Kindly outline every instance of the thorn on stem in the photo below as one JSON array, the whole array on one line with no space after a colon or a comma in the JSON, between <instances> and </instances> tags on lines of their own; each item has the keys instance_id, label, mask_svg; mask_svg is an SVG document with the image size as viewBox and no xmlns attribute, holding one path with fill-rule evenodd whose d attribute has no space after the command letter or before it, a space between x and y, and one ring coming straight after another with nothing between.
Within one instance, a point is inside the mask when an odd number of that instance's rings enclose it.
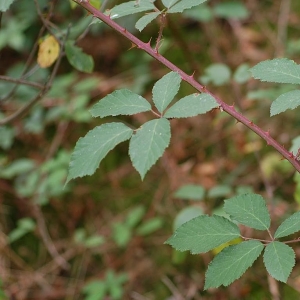
<instances>
[{"instance_id":1,"label":"thorn on stem","mask_svg":"<svg viewBox=\"0 0 300 300\"><path fill-rule=\"evenodd\" d=\"M231 110L236 111L235 106L234 108L234 104L232 105L227 106L231 109Z\"/></svg>"},{"instance_id":2,"label":"thorn on stem","mask_svg":"<svg viewBox=\"0 0 300 300\"><path fill-rule=\"evenodd\" d=\"M145 44L150 47L151 46L151 42L152 38L151 36L150 40Z\"/></svg>"},{"instance_id":3,"label":"thorn on stem","mask_svg":"<svg viewBox=\"0 0 300 300\"><path fill-rule=\"evenodd\" d=\"M194 79L195 71L195 69L192 74L188 76L189 78Z\"/></svg>"}]
</instances>

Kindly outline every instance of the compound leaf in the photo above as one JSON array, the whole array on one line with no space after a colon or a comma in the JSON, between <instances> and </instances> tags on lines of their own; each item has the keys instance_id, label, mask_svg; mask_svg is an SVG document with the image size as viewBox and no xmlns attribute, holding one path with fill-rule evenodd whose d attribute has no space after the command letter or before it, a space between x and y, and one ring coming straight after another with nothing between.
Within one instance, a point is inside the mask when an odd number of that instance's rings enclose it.
<instances>
[{"instance_id":1,"label":"compound leaf","mask_svg":"<svg viewBox=\"0 0 300 300\"><path fill-rule=\"evenodd\" d=\"M201 4L207 1L208 0L183 0L179 2L178 2L167 11L169 13L178 13L182 12L186 9L189 9L193 7Z\"/></svg>"},{"instance_id":2,"label":"compound leaf","mask_svg":"<svg viewBox=\"0 0 300 300\"><path fill-rule=\"evenodd\" d=\"M181 80L181 79L180 75L176 72L170 72L157 81L154 86L152 91L153 95L153 100L156 107L160 113L162 113L170 103L178 92L180 86Z\"/></svg>"},{"instance_id":3,"label":"compound leaf","mask_svg":"<svg viewBox=\"0 0 300 300\"><path fill-rule=\"evenodd\" d=\"M262 196L255 194L244 194L232 198L225 201L224 208L225 212L232 216L232 218L240 223L255 229L262 230L267 230L270 225L270 216L268 211L266 205L265 201Z\"/></svg>"},{"instance_id":4,"label":"compound leaf","mask_svg":"<svg viewBox=\"0 0 300 300\"><path fill-rule=\"evenodd\" d=\"M278 228L275 233L274 237L277 238L285 237L298 231L300 231L300 212L296 212L284 221L282 223Z\"/></svg>"},{"instance_id":5,"label":"compound leaf","mask_svg":"<svg viewBox=\"0 0 300 300\"><path fill-rule=\"evenodd\" d=\"M140 32L150 23L156 18L160 15L160 12L151 12L142 17L136 22L135 26Z\"/></svg>"},{"instance_id":6,"label":"compound leaf","mask_svg":"<svg viewBox=\"0 0 300 300\"><path fill-rule=\"evenodd\" d=\"M77 142L73 152L71 156L71 159L69 167L69 171L67 179L67 183L72 179L77 177L81 177L93 174L98 167L101 161L107 154L111 150L117 145L122 142L129 139L134 131L122 123L108 123L97 127L87 133L85 137L79 139Z\"/></svg>"},{"instance_id":7,"label":"compound leaf","mask_svg":"<svg viewBox=\"0 0 300 300\"><path fill-rule=\"evenodd\" d=\"M277 280L284 282L286 282L295 264L295 253L293 249L287 245L277 241L269 243L266 247L264 254L264 263L267 270L270 275Z\"/></svg>"},{"instance_id":8,"label":"compound leaf","mask_svg":"<svg viewBox=\"0 0 300 300\"><path fill-rule=\"evenodd\" d=\"M82 52L82 49L76 46L75 46L73 41L67 41L65 45L65 49L67 58L70 64L76 69L82 72L86 72L89 73L93 71L94 66L94 62L92 56L86 54L86 53Z\"/></svg>"},{"instance_id":9,"label":"compound leaf","mask_svg":"<svg viewBox=\"0 0 300 300\"><path fill-rule=\"evenodd\" d=\"M94 105L90 111L93 117L101 117L121 115L130 115L151 110L151 106L149 102L145 98L126 89L120 89L122 90L117 90L103 98L99 102Z\"/></svg>"},{"instance_id":10,"label":"compound leaf","mask_svg":"<svg viewBox=\"0 0 300 300\"><path fill-rule=\"evenodd\" d=\"M129 153L132 163L135 168L139 173L142 179L154 163L162 156L164 151L169 144L171 136L170 123L167 119L163 118L152 120L142 125L141 128L137 130L130 140Z\"/></svg>"},{"instance_id":11,"label":"compound leaf","mask_svg":"<svg viewBox=\"0 0 300 300\"><path fill-rule=\"evenodd\" d=\"M195 116L199 114L203 114L209 111L214 108L218 107L219 105L216 101L211 95L207 94L194 94L185 97L181 99L168 109L166 113L165 112L164 117L169 118L182 118L191 117Z\"/></svg>"},{"instance_id":12,"label":"compound leaf","mask_svg":"<svg viewBox=\"0 0 300 300\"><path fill-rule=\"evenodd\" d=\"M111 9L108 13L112 19L114 19L118 18L137 13L153 10L155 7L152 1L148 0L140 0L138 1L131 1L118 5Z\"/></svg>"},{"instance_id":13,"label":"compound leaf","mask_svg":"<svg viewBox=\"0 0 300 300\"><path fill-rule=\"evenodd\" d=\"M254 262L258 257L261 253L264 247L261 242L252 240L253 241L247 241L234 245L227 247L218 254L209 265L208 269L205 276L205 284L204 289L218 287L222 285L227 286L237 279L241 277L246 271Z\"/></svg>"},{"instance_id":14,"label":"compound leaf","mask_svg":"<svg viewBox=\"0 0 300 300\"><path fill-rule=\"evenodd\" d=\"M285 58L276 58L278 59L269 60L261 62L255 66L250 69L253 77L262 81L274 82L279 83L283 83L300 84L300 66L293 61Z\"/></svg>"},{"instance_id":15,"label":"compound leaf","mask_svg":"<svg viewBox=\"0 0 300 300\"><path fill-rule=\"evenodd\" d=\"M292 90L294 91L290 91L281 95L272 103L270 111L270 115L273 116L285 111L288 109L294 109L300 105L300 90Z\"/></svg>"},{"instance_id":16,"label":"compound leaf","mask_svg":"<svg viewBox=\"0 0 300 300\"><path fill-rule=\"evenodd\" d=\"M170 245L177 250L182 251L189 250L192 254L203 253L208 251L222 244L232 240L240 236L240 231L236 224L232 223L227 219L223 217L215 215L213 216L202 215L191 220L185 223L177 229L173 235L165 243Z\"/></svg>"}]
</instances>

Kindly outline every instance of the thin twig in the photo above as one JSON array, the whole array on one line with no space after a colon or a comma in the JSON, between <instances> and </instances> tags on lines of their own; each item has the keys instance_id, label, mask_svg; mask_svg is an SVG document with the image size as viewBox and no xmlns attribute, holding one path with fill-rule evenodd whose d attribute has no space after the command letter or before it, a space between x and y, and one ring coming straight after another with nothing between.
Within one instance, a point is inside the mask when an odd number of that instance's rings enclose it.
<instances>
[{"instance_id":1,"label":"thin twig","mask_svg":"<svg viewBox=\"0 0 300 300\"><path fill-rule=\"evenodd\" d=\"M22 79L12 78L7 76L1 75L0 76L0 80L10 82L19 84L26 85L39 89L43 89L44 87L44 85L34 82L29 81Z\"/></svg>"},{"instance_id":2,"label":"thin twig","mask_svg":"<svg viewBox=\"0 0 300 300\"><path fill-rule=\"evenodd\" d=\"M278 29L277 36L275 54L276 57L285 55L284 54L285 44L287 36L287 28L289 17L291 3L290 0L282 0L280 5L280 9L279 14L277 25Z\"/></svg>"},{"instance_id":3,"label":"thin twig","mask_svg":"<svg viewBox=\"0 0 300 300\"><path fill-rule=\"evenodd\" d=\"M165 275L162 279L162 281L169 289L172 293L175 299L178 300L185 300L183 296L181 294L177 288L170 279L166 276Z\"/></svg>"},{"instance_id":4,"label":"thin twig","mask_svg":"<svg viewBox=\"0 0 300 300\"><path fill-rule=\"evenodd\" d=\"M38 205L34 203L34 209L35 215L38 225L37 227L41 235L43 242L45 245L48 251L57 264L63 268L63 269L68 270L70 267L66 260L59 254L49 234L46 223L39 205Z\"/></svg>"}]
</instances>

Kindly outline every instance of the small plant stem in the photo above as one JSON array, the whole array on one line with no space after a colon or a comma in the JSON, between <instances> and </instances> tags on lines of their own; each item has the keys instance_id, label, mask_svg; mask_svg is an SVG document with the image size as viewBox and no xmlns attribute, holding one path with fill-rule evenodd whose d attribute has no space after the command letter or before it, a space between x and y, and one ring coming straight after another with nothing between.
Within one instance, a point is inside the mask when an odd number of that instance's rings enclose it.
<instances>
[{"instance_id":1,"label":"small plant stem","mask_svg":"<svg viewBox=\"0 0 300 300\"><path fill-rule=\"evenodd\" d=\"M108 16L104 14L95 8L87 1L82 2L73 0L84 8L95 17L101 20L108 25L125 37L140 49L148 53L148 54L171 70L178 73L184 81L188 83L201 93L206 93L211 95L218 103L221 110L226 112L239 122L243 124L259 136L266 141L266 143L274 148L285 158L293 165L296 170L300 173L300 162L296 160L295 156L287 150L275 140L271 137L269 131L265 131L244 116L235 109L234 105L230 105L224 102L218 97L209 91L207 89L194 79L194 77L187 74L168 60L163 56L159 54L156 48L154 50L149 43L145 43L140 40L129 32L124 28L115 22Z\"/></svg>"},{"instance_id":2,"label":"small plant stem","mask_svg":"<svg viewBox=\"0 0 300 300\"><path fill-rule=\"evenodd\" d=\"M157 38L155 49L158 54L159 51L159 47L162 40L163 34L163 30L165 26L166 21L166 17L165 14L161 14L160 17L160 23L161 23L160 25L159 34Z\"/></svg>"},{"instance_id":3,"label":"small plant stem","mask_svg":"<svg viewBox=\"0 0 300 300\"><path fill-rule=\"evenodd\" d=\"M254 240L259 241L265 244L268 244L272 242L273 240L274 239L270 240L258 239L254 238L250 238L242 236L241 237L241 238L247 241L250 240Z\"/></svg>"}]
</instances>

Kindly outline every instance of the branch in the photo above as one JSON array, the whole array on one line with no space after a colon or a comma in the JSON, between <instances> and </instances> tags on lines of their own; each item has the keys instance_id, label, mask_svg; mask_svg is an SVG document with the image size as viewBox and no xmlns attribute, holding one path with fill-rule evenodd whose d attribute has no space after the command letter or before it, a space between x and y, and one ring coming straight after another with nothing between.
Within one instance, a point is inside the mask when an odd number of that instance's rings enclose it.
<instances>
[{"instance_id":1,"label":"branch","mask_svg":"<svg viewBox=\"0 0 300 300\"><path fill-rule=\"evenodd\" d=\"M276 149L279 153L291 163L296 170L300 173L300 163L295 157L292 153L287 150L275 140L271 137L269 131L265 131L244 116L235 109L234 105L228 105L218 97L209 91L207 89L194 79L193 75L191 76L187 74L180 69L175 65L168 60L163 56L159 54L159 52L151 47L150 42L146 43L143 42L129 32L124 28L115 22L108 16L101 12L95 8L86 0L72 0L80 5L95 17L99 19L118 32L134 44L140 49L148 53L148 54L171 70L178 73L184 81L188 83L197 90L202 93L206 93L211 95L218 103L220 107L221 111L224 111L230 115L239 122L243 124L259 136L266 141L267 145L269 145Z\"/></svg>"},{"instance_id":2,"label":"branch","mask_svg":"<svg viewBox=\"0 0 300 300\"><path fill-rule=\"evenodd\" d=\"M22 79L12 78L7 76L1 75L0 76L0 80L4 81L11 82L19 84L27 85L38 89L42 89L45 87L41 84L29 81Z\"/></svg>"}]
</instances>

